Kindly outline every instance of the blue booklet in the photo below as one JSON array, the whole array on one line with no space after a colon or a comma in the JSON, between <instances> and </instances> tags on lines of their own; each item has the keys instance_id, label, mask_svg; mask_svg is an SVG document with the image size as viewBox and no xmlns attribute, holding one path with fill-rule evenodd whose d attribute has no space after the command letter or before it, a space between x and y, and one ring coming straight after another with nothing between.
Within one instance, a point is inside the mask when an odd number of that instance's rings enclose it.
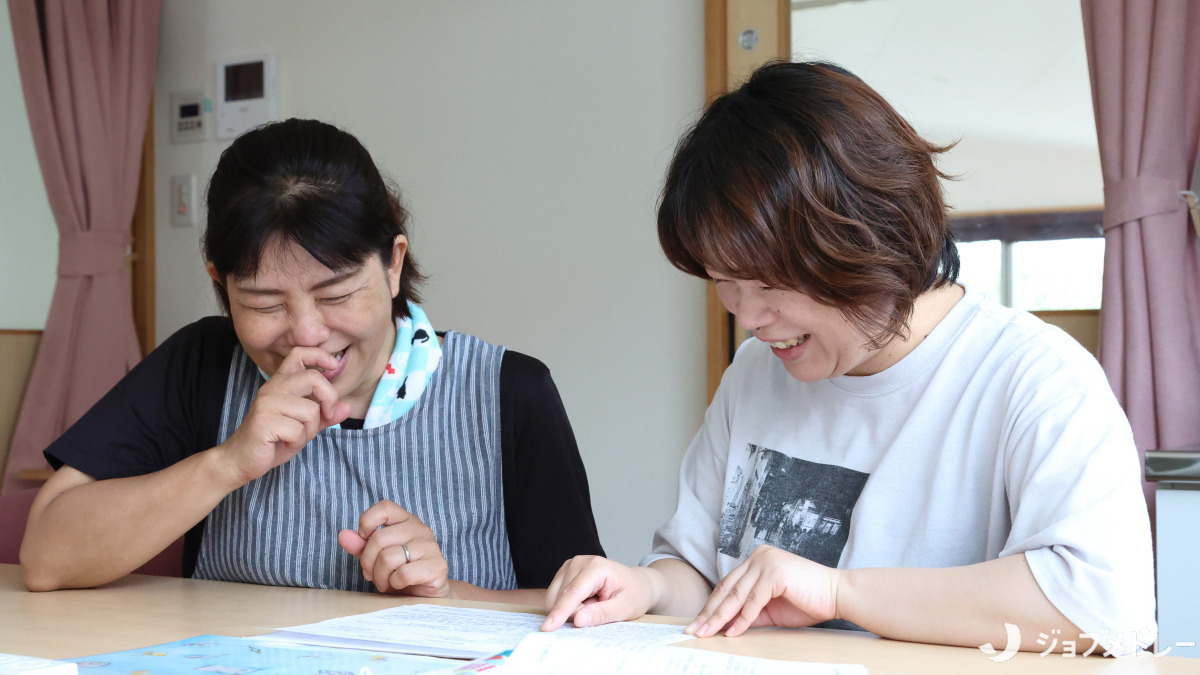
<instances>
[{"instance_id":1,"label":"blue booklet","mask_svg":"<svg viewBox=\"0 0 1200 675\"><path fill-rule=\"evenodd\" d=\"M67 660L77 664L81 675L203 675L208 674L229 675L417 675L464 666L464 661L443 658L345 649L315 647L243 638L207 635L149 647Z\"/></svg>"}]
</instances>

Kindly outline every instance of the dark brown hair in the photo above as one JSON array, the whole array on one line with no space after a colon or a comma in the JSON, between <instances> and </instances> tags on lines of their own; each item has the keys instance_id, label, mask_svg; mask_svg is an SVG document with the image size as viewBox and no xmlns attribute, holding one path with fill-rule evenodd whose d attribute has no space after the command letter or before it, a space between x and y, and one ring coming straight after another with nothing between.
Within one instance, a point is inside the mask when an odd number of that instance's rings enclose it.
<instances>
[{"instance_id":1,"label":"dark brown hair","mask_svg":"<svg viewBox=\"0 0 1200 675\"><path fill-rule=\"evenodd\" d=\"M767 285L799 291L824 304L838 308L875 349L904 332L916 298L925 291L957 280L959 260L939 179L948 177L934 166L934 156L950 148L925 141L883 98L853 74L830 63L772 63L759 68L741 88L717 98L679 144L669 169L658 212L659 241L670 263L687 273L708 279L707 268L732 278L758 280Z\"/></svg>"},{"instance_id":2,"label":"dark brown hair","mask_svg":"<svg viewBox=\"0 0 1200 675\"><path fill-rule=\"evenodd\" d=\"M395 236L405 234L408 216L395 190L389 188L365 147L352 135L329 124L313 120L292 119L267 124L242 134L222 153L207 190L207 224L203 242L206 261L212 262L222 282L229 275L242 279L255 275L266 247L274 241L297 244L330 270L339 271L363 265L371 255L379 255L385 269L391 264ZM407 249L400 279L400 291L392 302L392 316L400 318L409 316L408 301L419 302L416 286L423 278ZM230 300L222 283L213 284L227 312Z\"/></svg>"}]
</instances>

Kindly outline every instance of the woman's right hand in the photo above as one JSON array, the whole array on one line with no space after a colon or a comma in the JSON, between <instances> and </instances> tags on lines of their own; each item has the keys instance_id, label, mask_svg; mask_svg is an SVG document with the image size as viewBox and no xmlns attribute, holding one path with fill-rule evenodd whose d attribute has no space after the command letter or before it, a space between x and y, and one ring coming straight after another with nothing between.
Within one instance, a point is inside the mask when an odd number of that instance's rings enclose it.
<instances>
[{"instance_id":1,"label":"woman's right hand","mask_svg":"<svg viewBox=\"0 0 1200 675\"><path fill-rule=\"evenodd\" d=\"M311 347L297 347L290 352L278 369L259 390L248 412L235 432L216 449L226 454L226 465L230 467L235 483L242 485L261 476L272 468L288 461L322 430L346 419L350 412L349 405L341 401L333 386L317 368L332 370L338 366L337 360L325 350Z\"/></svg>"},{"instance_id":2,"label":"woman's right hand","mask_svg":"<svg viewBox=\"0 0 1200 675\"><path fill-rule=\"evenodd\" d=\"M661 593L661 572L647 567L630 567L603 557L593 556L577 556L565 562L547 589L545 609L549 612L540 629L544 631L554 631L570 619L578 627L591 626L618 621L634 619L646 614L656 604Z\"/></svg>"}]
</instances>

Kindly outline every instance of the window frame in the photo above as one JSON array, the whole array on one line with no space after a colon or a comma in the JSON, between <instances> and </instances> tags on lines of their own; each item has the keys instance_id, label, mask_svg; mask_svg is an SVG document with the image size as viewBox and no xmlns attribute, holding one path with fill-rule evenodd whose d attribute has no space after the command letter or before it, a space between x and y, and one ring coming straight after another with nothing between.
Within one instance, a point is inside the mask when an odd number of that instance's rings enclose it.
<instances>
[{"instance_id":1,"label":"window frame","mask_svg":"<svg viewBox=\"0 0 1200 675\"><path fill-rule=\"evenodd\" d=\"M1000 286L1001 304L1012 308L1014 293L1013 268L1013 244L1023 242L1091 238L1103 238L1103 206L1052 209L965 213L950 216L949 223L958 243L967 243L996 240L1000 242ZM1057 312L1074 310L1052 310ZM1096 310L1079 310L1089 312Z\"/></svg>"}]
</instances>

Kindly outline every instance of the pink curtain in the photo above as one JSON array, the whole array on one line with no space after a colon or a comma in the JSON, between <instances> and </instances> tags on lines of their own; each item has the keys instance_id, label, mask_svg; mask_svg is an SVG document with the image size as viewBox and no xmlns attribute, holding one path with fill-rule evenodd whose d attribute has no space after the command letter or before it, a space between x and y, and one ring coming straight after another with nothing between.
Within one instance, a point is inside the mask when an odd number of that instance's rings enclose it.
<instances>
[{"instance_id":1,"label":"pink curtain","mask_svg":"<svg viewBox=\"0 0 1200 675\"><path fill-rule=\"evenodd\" d=\"M1176 448L1200 442L1200 247L1180 191L1188 189L1200 146L1200 2L1185 0L1081 0L1104 182L1106 246L1100 333L1100 361L1131 422L1139 451ZM1152 513L1154 485L1143 485Z\"/></svg>"},{"instance_id":2,"label":"pink curtain","mask_svg":"<svg viewBox=\"0 0 1200 675\"><path fill-rule=\"evenodd\" d=\"M40 452L67 428L141 358L132 317L130 277L125 264L154 75L161 8L160 0L8 0L22 85L38 159L59 234L58 276L48 317L13 436L2 492L33 485L16 479L17 471L46 466Z\"/></svg>"}]
</instances>

